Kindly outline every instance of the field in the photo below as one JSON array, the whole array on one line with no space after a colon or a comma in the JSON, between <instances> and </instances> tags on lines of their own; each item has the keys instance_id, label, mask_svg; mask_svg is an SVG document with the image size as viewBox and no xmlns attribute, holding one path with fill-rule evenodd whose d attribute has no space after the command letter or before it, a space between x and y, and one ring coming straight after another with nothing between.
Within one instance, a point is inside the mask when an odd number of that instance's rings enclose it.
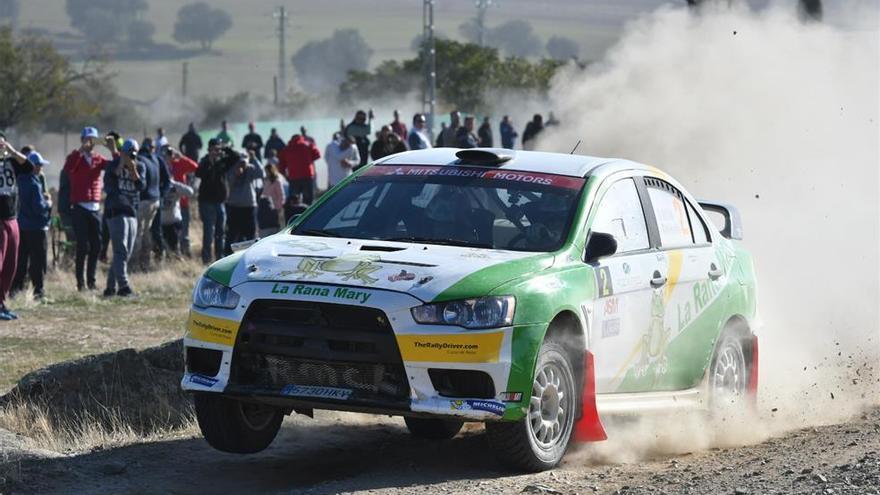
<instances>
[{"instance_id":1,"label":"field","mask_svg":"<svg viewBox=\"0 0 880 495\"><path fill-rule=\"evenodd\" d=\"M273 78L278 68L278 46L272 14L279 2L264 0L243 3L236 0L212 0L210 4L228 11L234 18L233 28L214 45L216 53L189 58L189 87L191 95L227 96L243 90L271 96ZM287 4L290 16L287 50L290 85L294 83L295 75L289 64L289 57L308 41L329 37L335 29L357 28L375 52L370 63L374 66L385 59L412 58L411 41L421 30L421 0L389 0L381 2L362 0L326 0L321 2ZM528 19L540 37L545 40L553 35L562 35L573 39L580 44L582 59L596 60L616 38L623 22L669 1L665 0L618 0L614 2L602 2L598 0L548 0L535 2L524 0L503 0L489 11L487 23L491 26L515 19ZM109 67L117 74L116 81L122 94L137 101L149 101L168 92L180 92L183 60L116 61ZM64 9L64 0L21 1L21 26L47 30L52 33L74 33ZM459 37L457 27L475 14L472 0L443 0L436 2L436 31L452 38ZM150 7L144 17L156 25L156 43L174 43L171 36L178 9L188 2L183 0L149 0Z\"/></svg>"}]
</instances>

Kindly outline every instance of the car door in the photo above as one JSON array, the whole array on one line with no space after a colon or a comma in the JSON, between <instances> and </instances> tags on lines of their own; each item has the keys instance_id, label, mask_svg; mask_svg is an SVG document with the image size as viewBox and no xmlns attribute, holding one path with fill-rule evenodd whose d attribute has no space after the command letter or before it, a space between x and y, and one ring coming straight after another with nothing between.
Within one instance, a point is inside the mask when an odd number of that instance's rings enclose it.
<instances>
[{"instance_id":1,"label":"car door","mask_svg":"<svg viewBox=\"0 0 880 495\"><path fill-rule=\"evenodd\" d=\"M591 351L594 355L597 393L612 393L617 391L638 355L641 339L651 321L652 273L659 268L658 254L652 247L645 213L637 185L641 178L626 177L611 182L598 201L590 226L590 232L601 232L613 235L619 246L615 255L602 258L592 264L597 288L597 296L592 303L589 339Z\"/></svg>"},{"instance_id":2,"label":"car door","mask_svg":"<svg viewBox=\"0 0 880 495\"><path fill-rule=\"evenodd\" d=\"M708 229L691 204L675 186L658 178L646 177L645 183L658 237L660 278L655 284L651 300L652 312L650 325L643 337L640 357L626 386L633 391L666 390L679 390L693 387L698 383L709 360L719 324L718 319L708 311L718 295L722 286L724 274L710 241Z\"/></svg>"}]
</instances>

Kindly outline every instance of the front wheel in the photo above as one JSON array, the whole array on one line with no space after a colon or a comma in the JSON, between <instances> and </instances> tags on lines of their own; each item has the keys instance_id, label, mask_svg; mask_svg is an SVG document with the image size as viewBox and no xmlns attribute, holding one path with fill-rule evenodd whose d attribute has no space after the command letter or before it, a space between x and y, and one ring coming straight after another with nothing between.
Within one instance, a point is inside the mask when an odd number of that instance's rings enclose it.
<instances>
[{"instance_id":1,"label":"front wheel","mask_svg":"<svg viewBox=\"0 0 880 495\"><path fill-rule=\"evenodd\" d=\"M490 422L485 425L490 444L503 463L515 469L536 472L550 469L558 465L567 449L573 429L577 405L573 368L565 349L557 343L548 341L543 344L538 357L527 416L518 422Z\"/></svg>"},{"instance_id":2,"label":"front wheel","mask_svg":"<svg viewBox=\"0 0 880 495\"><path fill-rule=\"evenodd\" d=\"M421 438L435 440L444 440L453 438L461 429L464 421L427 418L404 417L404 420L411 435L417 438Z\"/></svg>"},{"instance_id":3,"label":"front wheel","mask_svg":"<svg viewBox=\"0 0 880 495\"><path fill-rule=\"evenodd\" d=\"M282 409L275 407L261 404L244 402L212 394L196 394L194 400L197 420L201 431L207 442L216 449L224 452L246 454L259 452L268 447L277 435L284 415Z\"/></svg>"}]
</instances>

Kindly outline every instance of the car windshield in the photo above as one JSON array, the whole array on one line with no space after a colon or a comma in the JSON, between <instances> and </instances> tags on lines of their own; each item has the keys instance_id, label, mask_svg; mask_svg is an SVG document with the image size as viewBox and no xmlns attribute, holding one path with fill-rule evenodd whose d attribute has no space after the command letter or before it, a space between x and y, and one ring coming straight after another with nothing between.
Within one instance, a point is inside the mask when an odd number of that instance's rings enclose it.
<instances>
[{"instance_id":1,"label":"car windshield","mask_svg":"<svg viewBox=\"0 0 880 495\"><path fill-rule=\"evenodd\" d=\"M443 166L400 166L376 165L335 193L304 219L292 233L296 235L305 235L450 245L480 248L538 252L556 251L566 239L585 179L549 174L495 169Z\"/></svg>"}]
</instances>

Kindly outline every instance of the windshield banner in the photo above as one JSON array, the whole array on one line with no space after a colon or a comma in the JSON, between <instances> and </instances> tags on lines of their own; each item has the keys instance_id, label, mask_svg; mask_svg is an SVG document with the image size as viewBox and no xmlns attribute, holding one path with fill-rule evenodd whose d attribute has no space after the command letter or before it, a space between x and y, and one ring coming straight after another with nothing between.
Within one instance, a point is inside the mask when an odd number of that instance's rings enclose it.
<instances>
[{"instance_id":1,"label":"windshield banner","mask_svg":"<svg viewBox=\"0 0 880 495\"><path fill-rule=\"evenodd\" d=\"M381 176L397 176L420 177L440 176L499 180L579 190L585 182L583 178L541 173L510 170L447 166L400 166L378 165L369 168L362 176L374 177Z\"/></svg>"}]
</instances>

